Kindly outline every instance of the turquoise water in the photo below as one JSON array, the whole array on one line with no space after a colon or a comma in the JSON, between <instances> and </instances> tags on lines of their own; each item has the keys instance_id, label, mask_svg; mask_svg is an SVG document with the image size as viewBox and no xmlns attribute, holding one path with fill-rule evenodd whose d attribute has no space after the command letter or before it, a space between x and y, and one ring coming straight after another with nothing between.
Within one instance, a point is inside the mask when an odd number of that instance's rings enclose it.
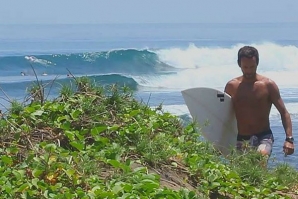
<instances>
[{"instance_id":1,"label":"turquoise water","mask_svg":"<svg viewBox=\"0 0 298 199\"><path fill-rule=\"evenodd\" d=\"M55 96L61 85L57 83L69 82L67 75L68 71L77 76L88 75L101 84L117 83L130 86L135 92L136 97L148 103L152 106L156 106L162 103L165 110L184 118L190 116L179 91L187 88L202 86L212 87L222 90L226 82L235 76L242 75L236 62L238 49L244 45L253 45L259 50L260 58L259 73L270 77L279 85L281 94L293 120L293 131L295 136L298 128L298 67L298 24L270 24L112 24L90 25L0 25L0 86L9 97L22 100L26 94L25 90L35 79L31 66L33 66L39 78L44 81L49 81L57 77L58 81L50 95ZM282 151L284 137L280 116L274 107L270 115L270 119L275 138L271 164L273 165L277 162L286 162L298 168L298 155L284 157ZM5 94L0 92L0 109L4 110L9 106ZM25 72L26 76L20 76L21 72Z\"/></svg>"}]
</instances>

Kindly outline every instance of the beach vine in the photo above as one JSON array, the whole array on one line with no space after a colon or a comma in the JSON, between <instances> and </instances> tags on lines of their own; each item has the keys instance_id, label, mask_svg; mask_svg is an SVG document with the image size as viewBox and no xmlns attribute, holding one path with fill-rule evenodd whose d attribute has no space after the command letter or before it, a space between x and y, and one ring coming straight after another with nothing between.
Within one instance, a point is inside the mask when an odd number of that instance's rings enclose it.
<instances>
[{"instance_id":1,"label":"beach vine","mask_svg":"<svg viewBox=\"0 0 298 199\"><path fill-rule=\"evenodd\" d=\"M135 99L132 91L126 86L111 85L103 86L87 77L72 78L72 83L68 85L61 85L60 94L54 99L48 101L43 93L44 85L34 82L28 93L33 99L27 104L13 100L9 109L0 121L0 198L63 198L67 199L82 198L174 198L192 199L201 198L293 198L297 197L298 171L286 164L279 165L271 170L260 166L262 157L253 151L248 151L244 154L234 154L228 157L222 157L209 143L202 141L198 126L194 123L182 124L180 118L164 111L161 107L153 108ZM41 93L36 97L36 93Z\"/></svg>"}]
</instances>

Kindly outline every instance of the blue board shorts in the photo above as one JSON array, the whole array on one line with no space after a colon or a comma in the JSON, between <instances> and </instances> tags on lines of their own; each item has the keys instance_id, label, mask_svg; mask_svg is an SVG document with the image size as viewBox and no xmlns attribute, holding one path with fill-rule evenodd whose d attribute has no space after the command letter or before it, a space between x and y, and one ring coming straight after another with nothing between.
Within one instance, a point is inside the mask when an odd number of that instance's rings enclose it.
<instances>
[{"instance_id":1,"label":"blue board shorts","mask_svg":"<svg viewBox=\"0 0 298 199\"><path fill-rule=\"evenodd\" d=\"M240 135L238 134L237 138L237 142L236 146L237 150L243 151L245 149L249 147L252 147L258 149L256 150L262 153L262 154L270 156L272 151L272 147L274 142L274 137L272 133L271 129L268 130L254 135Z\"/></svg>"}]
</instances>

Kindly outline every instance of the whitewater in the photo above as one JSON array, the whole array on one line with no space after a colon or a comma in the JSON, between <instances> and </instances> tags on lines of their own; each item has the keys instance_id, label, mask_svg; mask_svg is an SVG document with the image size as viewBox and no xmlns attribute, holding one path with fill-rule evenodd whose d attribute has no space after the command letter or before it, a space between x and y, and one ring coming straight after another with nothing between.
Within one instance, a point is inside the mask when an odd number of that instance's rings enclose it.
<instances>
[{"instance_id":1,"label":"whitewater","mask_svg":"<svg viewBox=\"0 0 298 199\"><path fill-rule=\"evenodd\" d=\"M267 76L277 83L286 106L292 117L294 137L298 128L298 33L298 28L292 24L283 24L278 27L271 24L151 24L144 25L132 24L122 25L100 25L76 26L32 25L28 27L13 25L9 27L0 25L1 30L0 35L0 85L2 92L0 92L0 109L5 110L9 108L9 103L7 98L22 101L26 93L26 88L36 80L35 73L39 79L46 83L56 79L49 96L54 97L58 94L60 86L71 81L67 74L70 72L77 77L88 76L98 84L107 85L115 83L128 86L134 90L136 98L154 107L162 104L164 110L183 118L190 119L189 113L181 95L181 90L193 87L209 87L223 90L225 85L230 79L241 75L241 71L236 61L239 48L245 45L251 45L259 49L260 59L258 73ZM273 106L270 116L271 125L275 138L275 142L270 165L274 165L277 162L286 162L298 168L298 159L297 154L285 158L282 153L282 146L285 135L278 111Z\"/></svg>"}]
</instances>

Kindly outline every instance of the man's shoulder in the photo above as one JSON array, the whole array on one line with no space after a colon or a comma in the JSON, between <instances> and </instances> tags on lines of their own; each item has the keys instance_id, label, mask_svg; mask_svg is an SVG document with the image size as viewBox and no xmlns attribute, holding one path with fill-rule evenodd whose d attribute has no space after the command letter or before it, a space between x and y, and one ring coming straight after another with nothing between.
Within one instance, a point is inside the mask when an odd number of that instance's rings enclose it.
<instances>
[{"instance_id":1,"label":"man's shoulder","mask_svg":"<svg viewBox=\"0 0 298 199\"><path fill-rule=\"evenodd\" d=\"M238 76L240 77L236 77L232 79L227 82L227 85L231 85L238 84L242 81L242 76Z\"/></svg>"},{"instance_id":2,"label":"man's shoulder","mask_svg":"<svg viewBox=\"0 0 298 199\"><path fill-rule=\"evenodd\" d=\"M241 79L240 78L242 77L237 77L235 78L234 78L228 81L225 87L225 92L232 96L233 96L234 93L241 81Z\"/></svg>"},{"instance_id":3,"label":"man's shoulder","mask_svg":"<svg viewBox=\"0 0 298 199\"><path fill-rule=\"evenodd\" d=\"M279 89L276 83L271 79L269 77L263 76L260 75L259 78L258 82L259 81L263 83L261 84L264 84L270 93L274 93L279 92Z\"/></svg>"},{"instance_id":4,"label":"man's shoulder","mask_svg":"<svg viewBox=\"0 0 298 199\"><path fill-rule=\"evenodd\" d=\"M258 75L258 81L265 83L267 85L275 85L275 82L271 79L268 77L262 75Z\"/></svg>"}]
</instances>

